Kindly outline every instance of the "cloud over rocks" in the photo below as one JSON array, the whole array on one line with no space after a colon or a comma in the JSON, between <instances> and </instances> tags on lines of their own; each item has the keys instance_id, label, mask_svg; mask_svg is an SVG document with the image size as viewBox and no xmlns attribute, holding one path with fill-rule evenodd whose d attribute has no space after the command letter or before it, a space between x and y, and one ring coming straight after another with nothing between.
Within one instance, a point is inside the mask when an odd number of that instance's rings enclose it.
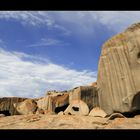
<instances>
[{"instance_id":1,"label":"cloud over rocks","mask_svg":"<svg viewBox=\"0 0 140 140\"><path fill-rule=\"evenodd\" d=\"M34 56L33 57L29 55L24 53L14 52L9 52L2 49L0 49L0 80L0 88L1 90L0 97L10 96L27 97L39 97L44 96L45 92L48 90L67 90L73 88L77 86L84 85L88 84L96 80L96 72L86 71L88 70L80 71L79 71L54 64L48 60L49 61L43 61L43 58L41 59Z\"/></svg>"}]
</instances>

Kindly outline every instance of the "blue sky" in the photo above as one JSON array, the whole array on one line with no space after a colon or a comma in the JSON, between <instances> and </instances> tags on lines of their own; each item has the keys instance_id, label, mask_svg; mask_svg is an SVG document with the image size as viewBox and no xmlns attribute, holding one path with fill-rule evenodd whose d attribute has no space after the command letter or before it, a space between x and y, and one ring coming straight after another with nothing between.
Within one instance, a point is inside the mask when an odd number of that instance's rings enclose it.
<instances>
[{"instance_id":1,"label":"blue sky","mask_svg":"<svg viewBox=\"0 0 140 140\"><path fill-rule=\"evenodd\" d=\"M49 11L6 11L0 11L0 77L0 81L1 97L6 96L35 97L45 96L46 91L51 90L66 90L82 85L88 85L96 80L97 77L98 63L102 46L104 42L114 35L122 31L132 24L140 21L140 12L116 11Z\"/></svg>"}]
</instances>

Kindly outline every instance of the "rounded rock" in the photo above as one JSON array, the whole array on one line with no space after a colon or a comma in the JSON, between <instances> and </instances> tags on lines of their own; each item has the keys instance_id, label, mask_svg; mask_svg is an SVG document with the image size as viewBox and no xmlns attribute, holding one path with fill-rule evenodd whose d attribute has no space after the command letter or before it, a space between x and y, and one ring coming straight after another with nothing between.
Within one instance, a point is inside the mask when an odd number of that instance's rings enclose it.
<instances>
[{"instance_id":1,"label":"rounded rock","mask_svg":"<svg viewBox=\"0 0 140 140\"><path fill-rule=\"evenodd\" d=\"M98 107L93 108L90 112L89 115L89 116L98 117L104 117L102 118L106 117L107 114L101 109Z\"/></svg>"},{"instance_id":2,"label":"rounded rock","mask_svg":"<svg viewBox=\"0 0 140 140\"><path fill-rule=\"evenodd\" d=\"M71 103L64 112L65 114L78 115L88 115L89 111L88 105L83 101L81 100L73 100Z\"/></svg>"}]
</instances>

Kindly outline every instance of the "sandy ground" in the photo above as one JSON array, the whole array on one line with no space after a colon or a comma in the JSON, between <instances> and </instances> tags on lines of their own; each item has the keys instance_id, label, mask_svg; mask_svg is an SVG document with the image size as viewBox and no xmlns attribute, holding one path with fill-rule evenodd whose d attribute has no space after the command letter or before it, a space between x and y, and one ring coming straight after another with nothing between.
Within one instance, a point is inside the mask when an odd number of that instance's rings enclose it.
<instances>
[{"instance_id":1,"label":"sandy ground","mask_svg":"<svg viewBox=\"0 0 140 140\"><path fill-rule=\"evenodd\" d=\"M113 120L109 120L108 118L104 118L87 116L66 115L44 115L38 114L40 115L31 114L33 115L18 115L2 117L0 119L0 129L140 129L140 116L138 115L133 118L116 118Z\"/></svg>"}]
</instances>

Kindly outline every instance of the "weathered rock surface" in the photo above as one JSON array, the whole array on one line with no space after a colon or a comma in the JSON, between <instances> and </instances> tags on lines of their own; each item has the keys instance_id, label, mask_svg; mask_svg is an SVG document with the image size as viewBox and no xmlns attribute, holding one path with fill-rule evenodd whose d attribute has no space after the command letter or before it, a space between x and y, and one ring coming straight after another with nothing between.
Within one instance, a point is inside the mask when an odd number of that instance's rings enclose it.
<instances>
[{"instance_id":1,"label":"weathered rock surface","mask_svg":"<svg viewBox=\"0 0 140 140\"><path fill-rule=\"evenodd\" d=\"M47 97L41 98L41 99L37 101L38 108L45 110L47 110L52 111L58 113L59 111L59 106L60 107L66 106L67 107L69 103L69 95L68 93L58 92L52 93L54 92L49 92L49 95L45 96ZM63 109L61 110L60 111L64 111Z\"/></svg>"},{"instance_id":2,"label":"weathered rock surface","mask_svg":"<svg viewBox=\"0 0 140 140\"><path fill-rule=\"evenodd\" d=\"M14 115L18 114L18 113L15 107L14 106L15 103L18 103L23 101L28 98L24 98L12 97L3 97L5 98L0 98L0 113L3 113L5 111L9 112L10 115Z\"/></svg>"},{"instance_id":3,"label":"weathered rock surface","mask_svg":"<svg viewBox=\"0 0 140 140\"><path fill-rule=\"evenodd\" d=\"M96 89L96 87L92 86L81 86L76 88L75 88L69 92L69 103L70 103L74 100L80 100L84 101L88 106L90 111L93 107L95 107L99 106L98 101L98 95Z\"/></svg>"},{"instance_id":4,"label":"weathered rock surface","mask_svg":"<svg viewBox=\"0 0 140 140\"><path fill-rule=\"evenodd\" d=\"M52 103L53 109L51 110L57 113L61 111L64 111L67 107L69 104L69 94L68 93L64 93L66 94L59 95L52 97ZM60 107L64 107L64 109L62 108Z\"/></svg>"},{"instance_id":5,"label":"weathered rock surface","mask_svg":"<svg viewBox=\"0 0 140 140\"><path fill-rule=\"evenodd\" d=\"M90 84L90 86L97 87L97 82L94 82Z\"/></svg>"},{"instance_id":6,"label":"weathered rock surface","mask_svg":"<svg viewBox=\"0 0 140 140\"><path fill-rule=\"evenodd\" d=\"M37 129L98 129L103 128L107 125L106 120L108 119L104 118L100 118L87 116L80 116L80 117L76 115L51 115L33 114L30 114L26 115L19 115L9 116L1 118L0 119L0 129Z\"/></svg>"},{"instance_id":7,"label":"weathered rock surface","mask_svg":"<svg viewBox=\"0 0 140 140\"><path fill-rule=\"evenodd\" d=\"M38 108L36 112L36 114L45 114L45 111L42 109Z\"/></svg>"},{"instance_id":8,"label":"weathered rock surface","mask_svg":"<svg viewBox=\"0 0 140 140\"><path fill-rule=\"evenodd\" d=\"M107 115L103 110L98 107L93 108L90 112L89 115L89 116L98 117L103 117L103 118L107 116Z\"/></svg>"},{"instance_id":9,"label":"weathered rock surface","mask_svg":"<svg viewBox=\"0 0 140 140\"><path fill-rule=\"evenodd\" d=\"M18 112L18 113L22 115L31 114L35 113L37 109L37 103L32 99L27 99L19 103L14 104L16 108L16 109Z\"/></svg>"},{"instance_id":10,"label":"weathered rock surface","mask_svg":"<svg viewBox=\"0 0 140 140\"><path fill-rule=\"evenodd\" d=\"M37 105L39 109L47 110L49 107L48 107L50 103L49 100L48 96L46 97L44 97L40 99L37 101Z\"/></svg>"},{"instance_id":11,"label":"weathered rock surface","mask_svg":"<svg viewBox=\"0 0 140 140\"><path fill-rule=\"evenodd\" d=\"M103 45L99 62L98 69L97 88L98 92L99 104L102 109L108 114L110 114L114 112L129 112L135 110L139 110L140 108L140 101L139 103L140 97L140 48L140 23L133 25L123 32L115 36L110 39Z\"/></svg>"},{"instance_id":12,"label":"weathered rock surface","mask_svg":"<svg viewBox=\"0 0 140 140\"><path fill-rule=\"evenodd\" d=\"M86 103L81 100L73 100L64 112L65 114L76 115L88 115L89 111L89 109Z\"/></svg>"}]
</instances>

